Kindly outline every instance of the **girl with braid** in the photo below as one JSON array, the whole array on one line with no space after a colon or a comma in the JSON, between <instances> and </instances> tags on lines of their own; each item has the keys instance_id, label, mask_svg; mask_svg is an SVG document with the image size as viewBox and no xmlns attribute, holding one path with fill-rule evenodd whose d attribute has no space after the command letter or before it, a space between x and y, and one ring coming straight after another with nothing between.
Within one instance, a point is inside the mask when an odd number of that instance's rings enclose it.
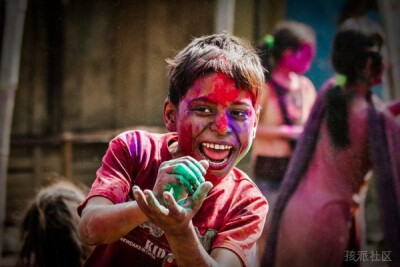
<instances>
[{"instance_id":1,"label":"girl with braid","mask_svg":"<svg viewBox=\"0 0 400 267\"><path fill-rule=\"evenodd\" d=\"M378 25L364 18L346 20L333 40L332 64L338 74L335 78L327 82L320 92L299 141L287 171L275 206L262 266L339 266L348 264L359 265L360 241L361 235L359 209L364 203L363 193L368 183L368 173L372 169L376 180L378 201L385 242L385 250L390 251L390 259L394 266L399 266L400 248L400 194L400 181L399 177L400 157L393 152L400 150L400 128L390 113L370 90L371 87L381 83L384 68L382 56L383 34Z\"/></svg>"},{"instance_id":2,"label":"girl with braid","mask_svg":"<svg viewBox=\"0 0 400 267\"><path fill-rule=\"evenodd\" d=\"M264 68L268 71L265 73L266 81L262 102L260 119L252 151L252 158L253 176L257 184L269 202L270 208L274 206L278 189L282 180L294 148L297 139L302 130L316 96L316 90L311 81L303 74L308 71L315 55L316 45L314 30L305 24L293 21L285 21L277 24L272 34L265 37L264 42L260 49L260 55ZM269 219L267 217L267 223L262 236L257 244L261 252L264 247Z\"/></svg>"}]
</instances>

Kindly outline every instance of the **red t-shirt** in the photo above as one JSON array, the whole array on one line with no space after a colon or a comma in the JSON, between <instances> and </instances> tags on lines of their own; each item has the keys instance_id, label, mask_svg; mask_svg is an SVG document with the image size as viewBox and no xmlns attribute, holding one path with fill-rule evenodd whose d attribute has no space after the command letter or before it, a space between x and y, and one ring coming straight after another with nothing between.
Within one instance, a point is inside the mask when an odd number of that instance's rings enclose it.
<instances>
[{"instance_id":1,"label":"red t-shirt","mask_svg":"<svg viewBox=\"0 0 400 267\"><path fill-rule=\"evenodd\" d=\"M224 178L212 188L198 212L192 220L200 241L208 252L217 247L226 248L236 253L246 266L253 266L255 262L255 244L262 231L268 209L267 201L260 191L246 174L235 168ZM111 141L100 168L97 172L97 177L93 184L87 199L77 208L80 214L89 198L95 196L102 196L108 198L114 203L123 203L133 198L131 189L134 184L143 189L153 189L160 163L172 159L168 149L168 144L178 139L176 133L160 134L152 134L142 131L129 131L121 134ZM110 244L97 246L86 262L85 266L160 266L169 265L174 259L167 241L162 230L149 222L147 222L131 230L127 235Z\"/></svg>"}]
</instances>

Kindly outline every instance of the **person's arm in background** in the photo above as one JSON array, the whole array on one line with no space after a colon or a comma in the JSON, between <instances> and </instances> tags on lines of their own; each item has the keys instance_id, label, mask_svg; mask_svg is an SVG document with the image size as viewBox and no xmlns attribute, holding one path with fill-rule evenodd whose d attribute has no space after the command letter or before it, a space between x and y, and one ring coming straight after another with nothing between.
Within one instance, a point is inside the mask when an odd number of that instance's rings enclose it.
<instances>
[{"instance_id":1,"label":"person's arm in background","mask_svg":"<svg viewBox=\"0 0 400 267\"><path fill-rule=\"evenodd\" d=\"M257 137L266 138L274 138L291 139L295 139L301 134L303 130L303 126L297 125L283 125L275 126L263 125L259 124L257 130Z\"/></svg>"},{"instance_id":2,"label":"person's arm in background","mask_svg":"<svg viewBox=\"0 0 400 267\"><path fill-rule=\"evenodd\" d=\"M393 115L393 116L397 117L396 116L400 115L400 99L395 100L391 101L386 104L387 108Z\"/></svg>"},{"instance_id":3,"label":"person's arm in background","mask_svg":"<svg viewBox=\"0 0 400 267\"><path fill-rule=\"evenodd\" d=\"M311 80L304 76L303 75L301 80L302 86L302 97L303 101L302 116L302 124L304 125L308 119L309 116L311 111L312 107L313 106L317 96L317 92L316 89Z\"/></svg>"},{"instance_id":4,"label":"person's arm in background","mask_svg":"<svg viewBox=\"0 0 400 267\"><path fill-rule=\"evenodd\" d=\"M277 125L262 123L269 120L268 118L274 119L281 116L279 109L279 104L277 104L278 99L275 95L270 92L271 88L266 88L263 94L261 115L257 130L257 137L260 138L271 139L271 138L294 139L298 138L301 133L302 133L303 129L302 125ZM302 93L302 95L307 95L306 99L303 99L303 103L306 103L302 111L307 110L307 112L302 114L302 117L308 116L310 107L310 102L315 100L316 95L315 90L311 82L309 83L305 89ZM265 120L264 116L269 116ZM307 92L306 94L303 92Z\"/></svg>"}]
</instances>

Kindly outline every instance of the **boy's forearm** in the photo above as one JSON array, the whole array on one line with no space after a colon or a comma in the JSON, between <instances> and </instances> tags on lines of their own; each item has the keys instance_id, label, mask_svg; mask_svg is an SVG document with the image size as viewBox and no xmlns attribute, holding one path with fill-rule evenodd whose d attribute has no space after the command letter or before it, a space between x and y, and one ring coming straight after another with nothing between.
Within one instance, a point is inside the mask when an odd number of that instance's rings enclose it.
<instances>
[{"instance_id":1,"label":"boy's forearm","mask_svg":"<svg viewBox=\"0 0 400 267\"><path fill-rule=\"evenodd\" d=\"M140 209L135 201L128 202L114 205L100 204L101 205L88 206L83 210L80 225L80 234L85 243L92 245L96 245L113 242L117 240L139 225L146 221L147 218Z\"/></svg>"},{"instance_id":2,"label":"boy's forearm","mask_svg":"<svg viewBox=\"0 0 400 267\"><path fill-rule=\"evenodd\" d=\"M209 255L200 242L197 236L192 222L191 221L187 229L183 229L178 233L165 233L167 239L171 249L176 259L179 266L218 266L217 262Z\"/></svg>"}]
</instances>

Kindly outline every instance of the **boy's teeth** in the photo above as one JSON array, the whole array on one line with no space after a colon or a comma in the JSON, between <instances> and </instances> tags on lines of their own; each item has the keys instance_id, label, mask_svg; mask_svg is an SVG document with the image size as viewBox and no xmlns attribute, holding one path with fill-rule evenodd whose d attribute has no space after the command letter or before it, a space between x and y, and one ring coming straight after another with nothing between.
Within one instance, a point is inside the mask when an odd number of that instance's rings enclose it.
<instances>
[{"instance_id":1,"label":"boy's teeth","mask_svg":"<svg viewBox=\"0 0 400 267\"><path fill-rule=\"evenodd\" d=\"M214 164L220 165L224 163L228 160L232 146L228 145L209 143L204 142L203 144L202 142L202 153L210 163L216 165Z\"/></svg>"},{"instance_id":2,"label":"boy's teeth","mask_svg":"<svg viewBox=\"0 0 400 267\"><path fill-rule=\"evenodd\" d=\"M231 148L233 146L228 145L224 145L209 143L202 143L202 145L208 148L210 148L218 150L226 150Z\"/></svg>"}]
</instances>

